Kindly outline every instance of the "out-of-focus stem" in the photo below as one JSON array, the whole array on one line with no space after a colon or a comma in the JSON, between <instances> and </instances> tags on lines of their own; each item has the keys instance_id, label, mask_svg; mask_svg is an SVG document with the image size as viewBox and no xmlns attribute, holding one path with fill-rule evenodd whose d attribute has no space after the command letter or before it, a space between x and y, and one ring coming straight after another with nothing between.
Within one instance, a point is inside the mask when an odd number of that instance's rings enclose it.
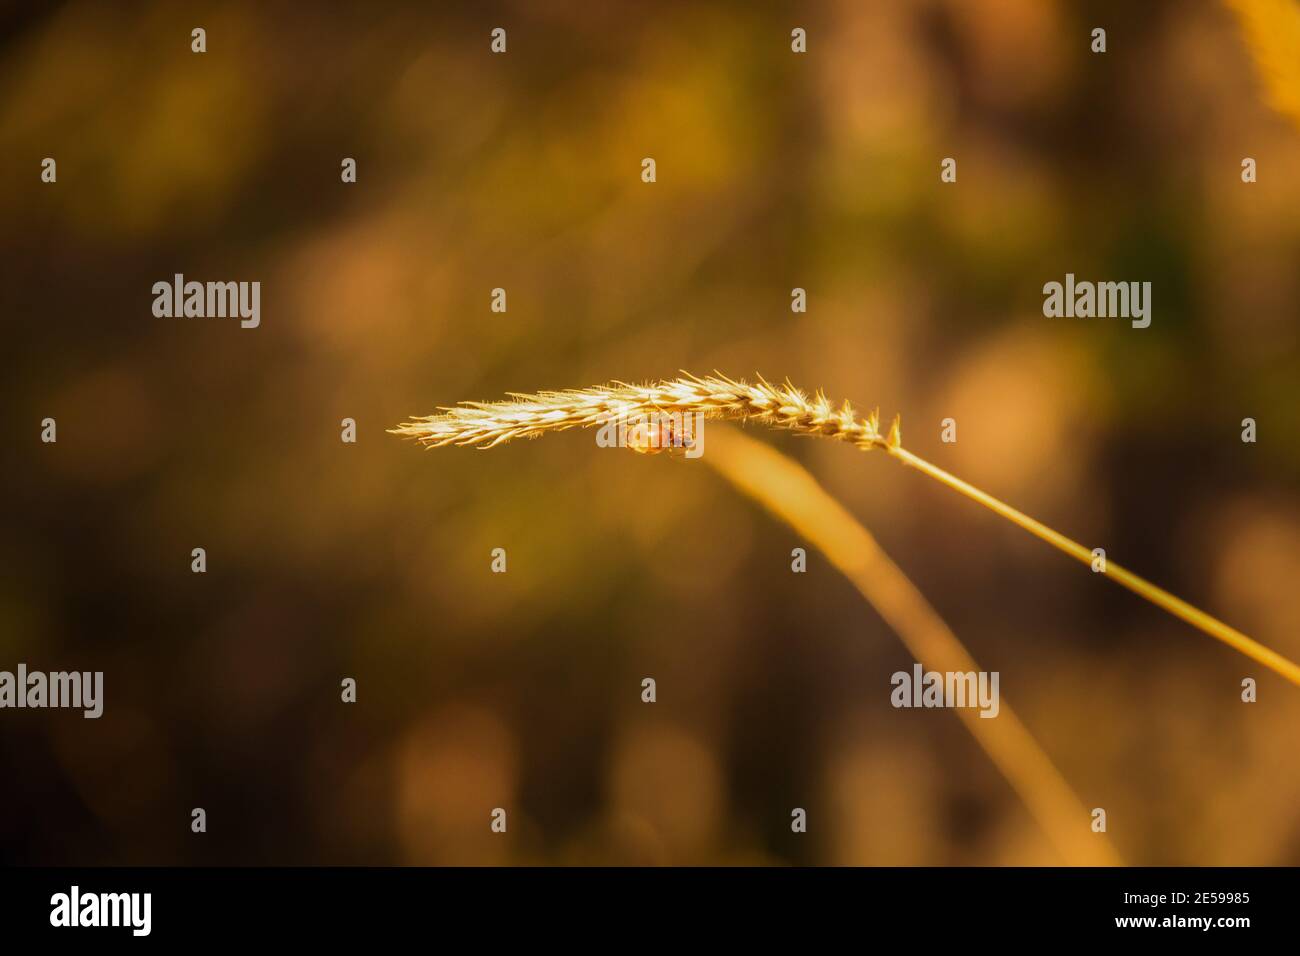
<instances>
[{"instance_id":1,"label":"out-of-focus stem","mask_svg":"<svg viewBox=\"0 0 1300 956\"><path fill-rule=\"evenodd\" d=\"M708 455L703 456L724 478L790 525L818 549L844 574L896 633L916 660L931 670L959 672L980 671L969 652L905 574L885 553L865 528L818 484L810 472L778 451L731 428L719 425L710 430ZM982 719L974 708L955 708L956 713L1011 786L1067 865L1122 865L1122 861L1106 834L1092 832L1090 814L1004 698L997 718Z\"/></svg>"}]
</instances>

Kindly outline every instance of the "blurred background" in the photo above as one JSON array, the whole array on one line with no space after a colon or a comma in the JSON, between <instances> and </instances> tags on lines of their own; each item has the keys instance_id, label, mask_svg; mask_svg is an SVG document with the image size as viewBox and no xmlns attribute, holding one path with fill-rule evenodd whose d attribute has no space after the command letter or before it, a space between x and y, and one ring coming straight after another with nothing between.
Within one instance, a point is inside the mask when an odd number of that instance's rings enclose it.
<instances>
[{"instance_id":1,"label":"blurred background","mask_svg":"<svg viewBox=\"0 0 1300 956\"><path fill-rule=\"evenodd\" d=\"M795 536L697 462L598 449L588 432L493 449L422 451L383 430L456 401L697 371L781 378L902 417L908 447L1294 657L1300 656L1300 134L1264 39L1285 37L1287 0L1277 29L1246 31L1235 7L1213 2L840 2L812 4L418 4L10 5L0 17L0 257L3 267L5 484L0 552L0 669L104 670L106 712L0 711L0 858L9 863L488 864L1058 864L1055 851L952 712L891 709L889 675L912 661L873 609L814 551L802 576L790 572ZM839 444L765 436L802 462L878 537L983 664L1088 807L1106 807L1115 847L1136 864L1300 864L1300 691L921 475ZM262 325L153 317L151 284L179 272L192 279L261 281ZM1081 279L1153 282L1153 324L1042 317L1042 286L1069 271ZM958 183L939 183L940 159L958 159ZM1258 679L1259 703L1240 703L1241 678ZM508 834L489 832L492 808L509 810ZM489 30L507 29L508 53L490 53ZM808 834L790 832L791 808L808 810ZM207 549L208 573L190 573L191 548ZM192 807L207 810L208 834L190 833ZM807 29L808 54L790 52L792 28ZM1089 52L1094 26L1108 29L1106 54ZM44 417L57 419L58 444L39 442ZM58 184L39 181L45 156L57 158ZM358 703L340 702L342 678L358 680ZM792 288L807 289L808 313L790 312ZM340 183L342 158L357 159L358 182ZM657 679L658 702L641 703L641 678ZM488 310L494 287L507 289L508 313ZM192 28L207 30L207 54L190 53ZM1258 443L1240 441L1242 418L1258 420ZM507 549L508 573L489 573L495 547ZM1241 183L1244 156L1257 159L1259 182ZM340 442L342 418L357 420L357 444ZM641 158L657 160L657 183L641 183ZM958 421L957 444L939 441L946 417Z\"/></svg>"}]
</instances>

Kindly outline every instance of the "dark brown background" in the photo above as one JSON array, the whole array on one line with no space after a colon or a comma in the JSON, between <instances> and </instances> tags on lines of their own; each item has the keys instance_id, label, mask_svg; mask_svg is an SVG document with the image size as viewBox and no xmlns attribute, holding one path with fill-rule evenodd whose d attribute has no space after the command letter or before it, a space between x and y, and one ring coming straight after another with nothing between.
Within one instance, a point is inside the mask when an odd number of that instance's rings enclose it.
<instances>
[{"instance_id":1,"label":"dark brown background","mask_svg":"<svg viewBox=\"0 0 1300 956\"><path fill-rule=\"evenodd\" d=\"M492 450L420 452L383 429L458 400L691 371L781 377L902 416L910 447L1293 656L1300 655L1300 351L1297 347L1300 142L1294 120L1276 111L1235 15L1216 3L927 2L602 6L584 3L441 5L56 5L8 14L0 54L0 253L3 262L5 483L0 551L0 668L104 670L107 713L0 711L0 859L21 863L363 863L538 862L1055 863L1058 857L952 714L891 709L888 675L912 663L880 618L814 553L805 576L788 571L795 537L695 463L603 451L584 433ZM845 447L773 435L871 528L983 663L1088 806L1106 806L1114 843L1132 863L1300 863L1298 690L920 476ZM1153 282L1153 324L1043 318L1041 285L1065 275ZM152 317L150 285L179 271L194 279L262 281L262 325ZM1090 28L1108 27L1109 53L1088 53ZM788 832L792 806L810 810L808 835ZM1238 702L1242 677L1259 678L1260 703ZM493 26L509 29L509 54L488 53ZM511 811L507 837L487 829L495 806ZM808 55L789 52L791 27L809 30ZM488 573L491 548L508 549L509 573ZM939 184L942 157L958 158L958 184ZM358 159L359 183L339 183L341 157ZM358 678L359 703L339 703L342 677ZM790 314L791 287L808 289L809 313ZM1241 157L1258 159L1260 182L1240 183ZM58 418L58 444L38 442L43 417ZM343 416L360 423L355 447L338 441ZM38 181L42 157L58 159L58 184ZM487 310L494 286L510 295L505 317ZM958 444L939 443L943 417L958 419ZM1258 444L1238 440L1244 416L1259 420ZM208 549L208 574L189 573L194 546ZM658 679L659 703L639 703L645 675ZM639 182L641 157L657 159L658 183ZM192 27L207 29L208 54L189 52ZM209 833L189 833L194 806L208 811Z\"/></svg>"}]
</instances>

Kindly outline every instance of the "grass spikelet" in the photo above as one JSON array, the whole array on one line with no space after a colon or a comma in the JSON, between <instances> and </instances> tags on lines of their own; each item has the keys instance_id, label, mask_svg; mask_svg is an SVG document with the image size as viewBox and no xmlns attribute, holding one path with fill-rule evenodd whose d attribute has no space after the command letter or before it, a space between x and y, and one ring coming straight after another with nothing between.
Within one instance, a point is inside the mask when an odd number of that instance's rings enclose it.
<instances>
[{"instance_id":1,"label":"grass spikelet","mask_svg":"<svg viewBox=\"0 0 1300 956\"><path fill-rule=\"evenodd\" d=\"M1091 550L903 448L898 418L882 436L877 412L860 419L847 401L838 408L819 390L811 399L790 383L775 386L760 377L755 384L717 374L701 378L683 373L683 377L642 386L619 382L590 388L511 394L511 400L493 403L467 402L434 415L414 418L389 431L432 447L462 445L491 448L517 438L534 438L546 432L600 426L613 420L657 413L703 413L706 418L758 423L802 434L836 439L868 451L878 449L996 513L1089 567L1094 559ZM1101 574L1300 686L1300 665L1108 559Z\"/></svg>"},{"instance_id":2,"label":"grass spikelet","mask_svg":"<svg viewBox=\"0 0 1300 956\"><path fill-rule=\"evenodd\" d=\"M760 378L755 384L714 375L701 378L690 375L645 386L616 382L590 388L511 394L511 400L493 403L465 402L434 415L415 418L390 431L430 446L463 445L490 448L516 438L534 438L546 432L598 426L615 419L659 412L704 413L706 418L759 422L778 428L845 441L864 449L888 447L886 438L880 434L876 414L860 420L847 401L838 409L820 392L810 399L790 384L775 386Z\"/></svg>"}]
</instances>

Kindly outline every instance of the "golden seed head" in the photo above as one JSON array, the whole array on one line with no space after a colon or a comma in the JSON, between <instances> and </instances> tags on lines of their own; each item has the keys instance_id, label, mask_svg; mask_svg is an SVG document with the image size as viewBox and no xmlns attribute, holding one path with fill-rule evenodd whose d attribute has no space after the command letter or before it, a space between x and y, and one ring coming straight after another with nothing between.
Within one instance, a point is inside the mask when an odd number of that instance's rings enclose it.
<instances>
[{"instance_id":1,"label":"golden seed head","mask_svg":"<svg viewBox=\"0 0 1300 956\"><path fill-rule=\"evenodd\" d=\"M599 426L609 421L663 413L701 413L710 419L753 421L802 433L832 437L867 449L896 447L897 419L889 440L880 434L877 413L861 421L847 401L837 409L821 390L810 398L792 384L773 385L760 377L754 384L717 374L701 378L691 375L644 385L615 382L591 388L511 394L510 400L498 402L466 402L433 415L415 418L390 431L430 446L459 445L493 447L516 438L535 437L546 432ZM655 430L643 432L629 445L639 452L658 451L672 445L672 436Z\"/></svg>"}]
</instances>

